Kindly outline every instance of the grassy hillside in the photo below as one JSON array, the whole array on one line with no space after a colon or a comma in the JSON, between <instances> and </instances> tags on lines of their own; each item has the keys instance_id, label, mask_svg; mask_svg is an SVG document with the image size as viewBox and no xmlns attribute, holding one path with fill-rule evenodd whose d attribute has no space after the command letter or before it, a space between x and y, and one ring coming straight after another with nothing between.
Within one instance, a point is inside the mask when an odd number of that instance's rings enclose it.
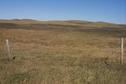
<instances>
[{"instance_id":1,"label":"grassy hillside","mask_svg":"<svg viewBox=\"0 0 126 84\"><path fill-rule=\"evenodd\" d=\"M125 38L126 30L126 25L120 25L108 23L98 22L90 22L73 20L67 21L40 21L30 20L24 19L26 20L1 20L0 23L0 84L126 84L126 59L125 55L126 53L126 49L124 49L124 64L120 64L120 37L122 33ZM9 59L7 53L5 43L5 39L9 39L10 47L11 51L11 59ZM124 46L126 46L126 40L124 39ZM15 57L15 59L12 58Z\"/></svg>"}]
</instances>

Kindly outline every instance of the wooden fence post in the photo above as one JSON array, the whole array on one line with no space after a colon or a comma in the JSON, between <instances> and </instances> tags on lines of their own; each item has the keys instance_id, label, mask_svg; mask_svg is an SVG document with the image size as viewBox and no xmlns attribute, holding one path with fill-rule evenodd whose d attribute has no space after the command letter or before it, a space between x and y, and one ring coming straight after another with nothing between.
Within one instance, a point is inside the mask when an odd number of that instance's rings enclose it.
<instances>
[{"instance_id":1,"label":"wooden fence post","mask_svg":"<svg viewBox=\"0 0 126 84\"><path fill-rule=\"evenodd\" d=\"M11 53L10 48L9 41L10 40L6 39L6 45L7 53L10 60L11 57Z\"/></svg>"},{"instance_id":2,"label":"wooden fence post","mask_svg":"<svg viewBox=\"0 0 126 84\"><path fill-rule=\"evenodd\" d=\"M123 64L124 54L124 40L122 36L121 38L121 55L120 60L121 64Z\"/></svg>"}]
</instances>

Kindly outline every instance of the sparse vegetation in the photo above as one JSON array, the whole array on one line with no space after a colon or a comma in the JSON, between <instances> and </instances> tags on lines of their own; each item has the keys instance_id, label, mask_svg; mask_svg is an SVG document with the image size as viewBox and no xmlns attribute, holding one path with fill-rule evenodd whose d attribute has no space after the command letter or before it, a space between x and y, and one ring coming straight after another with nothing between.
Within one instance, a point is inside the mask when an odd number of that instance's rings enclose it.
<instances>
[{"instance_id":1,"label":"sparse vegetation","mask_svg":"<svg viewBox=\"0 0 126 84\"><path fill-rule=\"evenodd\" d=\"M125 25L118 25L102 23L96 23L98 24L87 22L79 22L73 21L55 22L45 22L25 20L20 21L15 20L13 21L0 21L0 84L126 84L126 56L124 60L124 64L120 64L120 32L126 33ZM4 46L5 39L9 39L10 44L11 48L11 55L16 58L13 60L8 59L6 50ZM126 53L126 49L124 49L125 54ZM111 26L109 29L109 24ZM126 43L123 44L126 46Z\"/></svg>"}]
</instances>

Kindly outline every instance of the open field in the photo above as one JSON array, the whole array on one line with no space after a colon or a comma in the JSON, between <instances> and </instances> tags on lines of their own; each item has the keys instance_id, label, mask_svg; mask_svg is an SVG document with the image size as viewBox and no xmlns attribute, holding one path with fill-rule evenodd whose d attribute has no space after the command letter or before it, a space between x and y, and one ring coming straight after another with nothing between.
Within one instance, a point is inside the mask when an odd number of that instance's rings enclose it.
<instances>
[{"instance_id":1,"label":"open field","mask_svg":"<svg viewBox=\"0 0 126 84\"><path fill-rule=\"evenodd\" d=\"M120 37L122 33L126 37L126 25L119 25L107 23L98 22L98 23L78 21L50 21L46 22L25 20L18 21L17 19L12 21L0 21L0 84L126 84L126 47L125 49L126 43L126 39L124 39L124 64L120 64ZM8 57L5 45L5 39L8 39L9 41L11 52L11 56L16 58L14 59L8 59Z\"/></svg>"}]
</instances>

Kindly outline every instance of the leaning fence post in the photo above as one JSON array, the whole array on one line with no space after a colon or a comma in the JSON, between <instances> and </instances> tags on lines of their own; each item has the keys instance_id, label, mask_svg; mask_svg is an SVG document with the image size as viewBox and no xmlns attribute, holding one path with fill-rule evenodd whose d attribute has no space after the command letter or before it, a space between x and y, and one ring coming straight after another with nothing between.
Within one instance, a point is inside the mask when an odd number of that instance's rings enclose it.
<instances>
[{"instance_id":1,"label":"leaning fence post","mask_svg":"<svg viewBox=\"0 0 126 84\"><path fill-rule=\"evenodd\" d=\"M11 53L10 48L9 41L10 40L6 39L6 43L7 53L10 60L11 57Z\"/></svg>"}]
</instances>

